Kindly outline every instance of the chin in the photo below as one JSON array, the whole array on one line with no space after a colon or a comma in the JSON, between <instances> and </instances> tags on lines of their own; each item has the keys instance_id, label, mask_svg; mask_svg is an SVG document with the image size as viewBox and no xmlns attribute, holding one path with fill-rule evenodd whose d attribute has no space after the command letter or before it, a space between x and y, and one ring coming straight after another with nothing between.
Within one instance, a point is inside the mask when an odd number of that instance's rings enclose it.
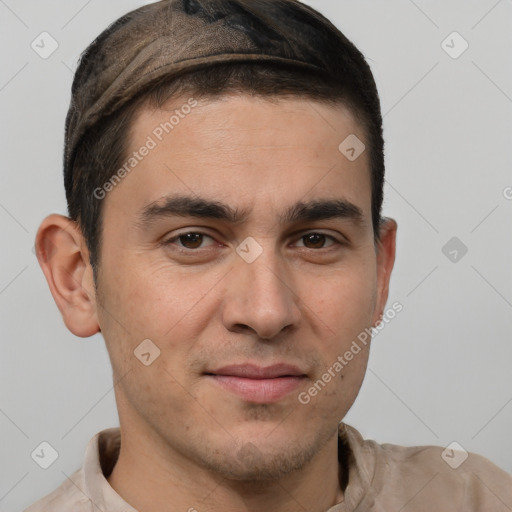
<instances>
[{"instance_id":1,"label":"chin","mask_svg":"<svg viewBox=\"0 0 512 512\"><path fill-rule=\"evenodd\" d=\"M229 480L257 484L255 483L267 484L271 481L275 481L304 468L320 450L327 440L320 436L313 439L305 439L303 435L300 439L291 439L289 435L286 439L276 439L274 443L269 443L268 437L257 440L253 437L248 436L254 442L246 441L235 444L231 438L227 446L212 451L212 446L200 455L201 459L199 462L208 470L220 475Z\"/></svg>"}]
</instances>

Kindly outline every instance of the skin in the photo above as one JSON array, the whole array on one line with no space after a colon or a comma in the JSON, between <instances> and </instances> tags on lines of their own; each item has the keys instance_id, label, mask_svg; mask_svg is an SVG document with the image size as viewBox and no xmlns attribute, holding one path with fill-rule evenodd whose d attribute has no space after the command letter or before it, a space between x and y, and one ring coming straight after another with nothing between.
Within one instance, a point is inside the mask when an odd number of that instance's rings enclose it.
<instances>
[{"instance_id":1,"label":"skin","mask_svg":"<svg viewBox=\"0 0 512 512\"><path fill-rule=\"evenodd\" d=\"M163 510L234 511L324 511L344 499L338 481L337 428L358 394L367 366L368 348L362 350L305 406L298 401L297 393L308 390L365 329L377 323L384 310L395 252L396 223L388 218L380 228L381 240L376 246L371 220L370 172L367 151L351 163L337 148L350 133L364 140L364 133L347 108L299 99L266 99L243 96L227 96L213 100L203 100L103 199L104 219L98 290L94 287L87 249L78 227L66 217L52 214L41 223L36 242L38 258L65 323L75 335L86 337L102 330L112 364L122 437L120 457L108 481L117 493L140 512ZM204 371L247 361L264 367L281 361L298 366L306 374L296 390L273 403L252 403L218 386ZM184 216L165 216L143 226L138 215L149 204L161 204L164 196L177 194L218 201L247 214L239 222ZM362 219L340 218L286 222L280 217L298 201L344 200L360 208ZM129 138L132 152L141 147L150 133L187 99L174 99L164 111L145 105L134 120ZM160 350L160 356L146 367L133 354L143 339L150 339ZM253 263L246 263L235 250L248 237L253 237L263 251ZM161 242L188 232L207 234L176 239L165 246Z\"/></svg>"}]
</instances>

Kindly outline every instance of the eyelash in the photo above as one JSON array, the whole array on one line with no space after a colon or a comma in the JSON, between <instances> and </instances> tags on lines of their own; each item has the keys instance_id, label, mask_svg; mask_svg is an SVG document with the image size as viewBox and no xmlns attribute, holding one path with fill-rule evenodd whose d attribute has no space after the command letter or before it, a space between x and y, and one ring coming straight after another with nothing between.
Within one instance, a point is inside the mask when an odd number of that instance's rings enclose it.
<instances>
[{"instance_id":1,"label":"eyelash","mask_svg":"<svg viewBox=\"0 0 512 512\"><path fill-rule=\"evenodd\" d=\"M211 238L213 241L214 239L212 236L202 232L198 231L187 231L189 232L184 232L174 236L168 239L163 241L162 244L166 246L171 245L183 237L190 234L201 235L201 236ZM180 246L180 249L186 251L194 251L196 252L202 248L194 249L192 249Z\"/></svg>"},{"instance_id":2,"label":"eyelash","mask_svg":"<svg viewBox=\"0 0 512 512\"><path fill-rule=\"evenodd\" d=\"M319 235L323 236L327 239L330 239L333 243L326 247L322 247L318 249L310 248L304 246L300 246L304 249L310 249L316 251L328 249L335 245L341 246L346 245L346 243L337 239L333 236L320 232L315 231L311 231L304 234L297 239L297 241L301 240L310 235ZM212 236L206 233L199 231L189 231L180 233L162 242L162 245L167 246L171 245L178 241L183 237L190 234L199 235L215 240ZM189 248L182 246L178 246L180 251L185 252L198 252L203 249L207 249L201 247L194 249Z\"/></svg>"}]
</instances>

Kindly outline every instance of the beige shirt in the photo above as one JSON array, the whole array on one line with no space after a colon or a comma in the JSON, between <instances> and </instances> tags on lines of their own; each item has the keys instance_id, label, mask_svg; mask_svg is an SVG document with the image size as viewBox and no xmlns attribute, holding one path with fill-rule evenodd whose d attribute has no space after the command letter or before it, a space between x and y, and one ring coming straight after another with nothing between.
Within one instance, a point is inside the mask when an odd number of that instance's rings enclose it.
<instances>
[{"instance_id":1,"label":"beige shirt","mask_svg":"<svg viewBox=\"0 0 512 512\"><path fill-rule=\"evenodd\" d=\"M372 440L364 440L357 430L341 422L339 430L339 442L338 456L342 469L339 474L349 475L340 485L344 490L344 501L330 508L327 512L424 512L428 511L493 512L512 512L512 477L484 457L470 453L464 461L465 453L445 449L435 446L406 447L390 444L379 444ZM138 512L119 496L109 484L106 478L111 472L117 460L121 441L119 428L111 428L96 434L86 448L83 467L77 471L57 489L28 508L26 512Z\"/></svg>"}]
</instances>

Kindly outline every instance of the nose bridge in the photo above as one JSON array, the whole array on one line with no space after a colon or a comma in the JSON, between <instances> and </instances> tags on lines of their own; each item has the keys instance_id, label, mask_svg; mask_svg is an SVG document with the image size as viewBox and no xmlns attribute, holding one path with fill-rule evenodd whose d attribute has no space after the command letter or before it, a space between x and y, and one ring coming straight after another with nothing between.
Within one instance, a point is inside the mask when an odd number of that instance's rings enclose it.
<instances>
[{"instance_id":1,"label":"nose bridge","mask_svg":"<svg viewBox=\"0 0 512 512\"><path fill-rule=\"evenodd\" d=\"M276 335L283 329L298 322L299 314L294 294L291 289L290 276L276 248L270 243L264 245L258 242L259 248L250 240L247 247L242 243L238 249L239 257L235 264L236 268L232 275L230 287L226 298L224 319L227 328L231 329L237 326L246 326L252 329L262 338L270 338ZM244 256L252 252L252 257L248 258Z\"/></svg>"},{"instance_id":2,"label":"nose bridge","mask_svg":"<svg viewBox=\"0 0 512 512\"><path fill-rule=\"evenodd\" d=\"M285 301L288 297L290 290L286 284L284 267L278 256L273 248L267 248L258 259L251 264L246 266L243 272L247 273L250 286L252 287L252 293L255 298L261 295L268 300L270 298L281 301Z\"/></svg>"}]
</instances>

